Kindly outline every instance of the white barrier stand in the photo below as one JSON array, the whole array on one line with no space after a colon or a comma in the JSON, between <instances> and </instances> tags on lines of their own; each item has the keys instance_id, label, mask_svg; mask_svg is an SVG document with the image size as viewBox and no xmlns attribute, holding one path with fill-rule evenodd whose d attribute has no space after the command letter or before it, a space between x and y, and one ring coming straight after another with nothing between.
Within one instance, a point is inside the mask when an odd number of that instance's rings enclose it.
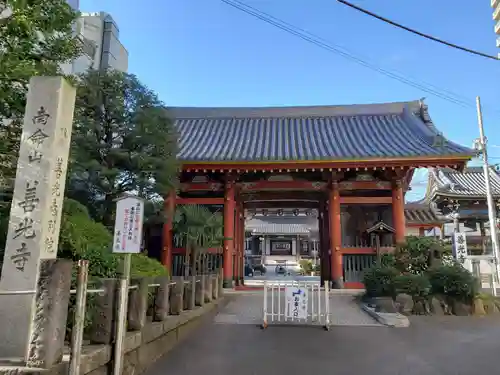
<instances>
[{"instance_id":1,"label":"white barrier stand","mask_svg":"<svg viewBox=\"0 0 500 375\"><path fill-rule=\"evenodd\" d=\"M326 282L323 289L319 282L291 281L264 281L263 311L263 321L261 328L266 329L269 324L293 324L323 326L324 330L329 330L330 326L329 286Z\"/></svg>"}]
</instances>

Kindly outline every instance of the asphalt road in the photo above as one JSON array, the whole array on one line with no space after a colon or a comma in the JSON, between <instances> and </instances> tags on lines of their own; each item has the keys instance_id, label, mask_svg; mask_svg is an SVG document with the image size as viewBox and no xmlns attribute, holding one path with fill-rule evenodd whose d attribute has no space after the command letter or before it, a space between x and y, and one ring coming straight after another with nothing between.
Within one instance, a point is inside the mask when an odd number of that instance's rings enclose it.
<instances>
[{"instance_id":1,"label":"asphalt road","mask_svg":"<svg viewBox=\"0 0 500 375\"><path fill-rule=\"evenodd\" d=\"M185 341L159 361L148 371L146 375L256 375L267 374L280 375L301 374L350 375L460 375L493 374L499 372L500 339L500 318L438 317L414 317L410 328L393 328L370 326L335 326L328 332L312 327L285 327L273 326L264 331L251 324L215 324L210 318Z\"/></svg>"}]
</instances>

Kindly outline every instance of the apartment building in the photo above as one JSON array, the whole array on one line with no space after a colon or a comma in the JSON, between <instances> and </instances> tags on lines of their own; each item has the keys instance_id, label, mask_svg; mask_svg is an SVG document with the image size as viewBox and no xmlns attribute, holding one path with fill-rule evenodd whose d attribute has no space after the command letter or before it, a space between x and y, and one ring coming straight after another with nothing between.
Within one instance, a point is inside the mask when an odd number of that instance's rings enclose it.
<instances>
[{"instance_id":1,"label":"apartment building","mask_svg":"<svg viewBox=\"0 0 500 375\"><path fill-rule=\"evenodd\" d=\"M119 28L112 16L104 12L93 12L91 13L82 13L75 25L75 32L80 38L83 44L84 54L74 61L63 66L64 72L68 74L77 74L82 73L90 69L115 69L124 72L128 70L128 52L119 40Z\"/></svg>"},{"instance_id":2,"label":"apartment building","mask_svg":"<svg viewBox=\"0 0 500 375\"><path fill-rule=\"evenodd\" d=\"M496 44L496 46L500 48L500 0L491 0L491 6L493 9L493 19L495 22L494 30L497 35Z\"/></svg>"}]
</instances>

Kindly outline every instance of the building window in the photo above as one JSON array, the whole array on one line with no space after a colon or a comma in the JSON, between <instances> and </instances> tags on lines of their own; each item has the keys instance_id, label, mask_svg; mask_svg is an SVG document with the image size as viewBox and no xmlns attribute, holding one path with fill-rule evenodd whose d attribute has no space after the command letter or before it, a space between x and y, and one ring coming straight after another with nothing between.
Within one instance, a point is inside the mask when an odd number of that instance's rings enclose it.
<instances>
[{"instance_id":1,"label":"building window","mask_svg":"<svg viewBox=\"0 0 500 375\"><path fill-rule=\"evenodd\" d=\"M301 254L308 254L309 252L309 241L305 240L301 240L303 241L300 241L300 250Z\"/></svg>"}]
</instances>

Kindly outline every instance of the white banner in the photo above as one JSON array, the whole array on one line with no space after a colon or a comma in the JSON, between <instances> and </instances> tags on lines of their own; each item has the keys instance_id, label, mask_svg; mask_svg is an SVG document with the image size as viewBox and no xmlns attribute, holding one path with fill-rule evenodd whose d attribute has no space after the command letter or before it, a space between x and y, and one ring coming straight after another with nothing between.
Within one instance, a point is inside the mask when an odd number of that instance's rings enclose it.
<instances>
[{"instance_id":1,"label":"white banner","mask_svg":"<svg viewBox=\"0 0 500 375\"><path fill-rule=\"evenodd\" d=\"M307 319L308 313L308 293L306 289L302 289L298 287L290 286L285 287L286 309L285 314L286 318L295 319Z\"/></svg>"},{"instance_id":2,"label":"white banner","mask_svg":"<svg viewBox=\"0 0 500 375\"><path fill-rule=\"evenodd\" d=\"M119 200L117 203L114 233L113 252L116 253L140 253L142 241L143 219L144 217L143 212L144 204L141 198L129 196Z\"/></svg>"},{"instance_id":3,"label":"white banner","mask_svg":"<svg viewBox=\"0 0 500 375\"><path fill-rule=\"evenodd\" d=\"M466 233L464 232L455 232L454 235L454 242L455 256L457 260L464 261L468 254L467 249L467 240Z\"/></svg>"}]
</instances>

